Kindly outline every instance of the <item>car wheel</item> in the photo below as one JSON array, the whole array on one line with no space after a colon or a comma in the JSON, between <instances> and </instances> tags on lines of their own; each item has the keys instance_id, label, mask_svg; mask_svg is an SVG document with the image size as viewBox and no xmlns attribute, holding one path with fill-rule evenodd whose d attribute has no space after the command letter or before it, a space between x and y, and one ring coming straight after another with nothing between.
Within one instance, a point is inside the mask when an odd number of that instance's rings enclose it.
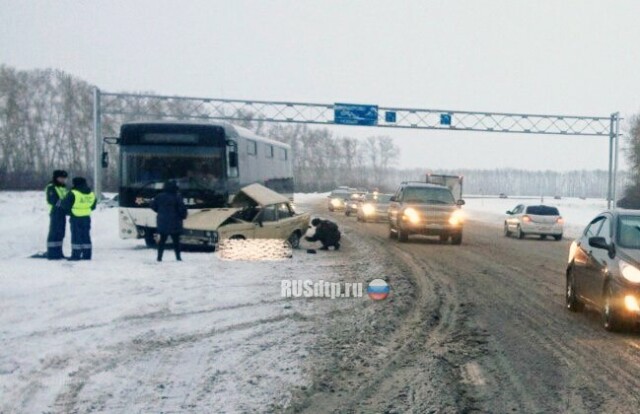
<instances>
[{"instance_id":1,"label":"car wheel","mask_svg":"<svg viewBox=\"0 0 640 414\"><path fill-rule=\"evenodd\" d=\"M555 241L559 241L562 240L563 236L562 234L558 235L555 235L553 236L555 240Z\"/></svg>"},{"instance_id":2,"label":"car wheel","mask_svg":"<svg viewBox=\"0 0 640 414\"><path fill-rule=\"evenodd\" d=\"M329 212L334 212L334 208L332 207L330 207L328 208Z\"/></svg>"},{"instance_id":3,"label":"car wheel","mask_svg":"<svg viewBox=\"0 0 640 414\"><path fill-rule=\"evenodd\" d=\"M524 239L525 235L525 234L522 230L520 226L518 225L516 232L516 237L519 239Z\"/></svg>"},{"instance_id":4,"label":"car wheel","mask_svg":"<svg viewBox=\"0 0 640 414\"><path fill-rule=\"evenodd\" d=\"M149 228L148 227L145 231L144 238L146 246L150 248L155 248L157 247L157 243L155 237L155 232L154 232Z\"/></svg>"},{"instance_id":5,"label":"car wheel","mask_svg":"<svg viewBox=\"0 0 640 414\"><path fill-rule=\"evenodd\" d=\"M547 235L543 235L545 234L539 236L541 240L545 240L547 237Z\"/></svg>"},{"instance_id":6,"label":"car wheel","mask_svg":"<svg viewBox=\"0 0 640 414\"><path fill-rule=\"evenodd\" d=\"M298 231L294 231L290 236L288 239L288 241L293 249L298 249L300 245L300 235Z\"/></svg>"},{"instance_id":7,"label":"car wheel","mask_svg":"<svg viewBox=\"0 0 640 414\"><path fill-rule=\"evenodd\" d=\"M454 235L453 234L451 238L453 246L454 245L460 245L462 242L462 233L458 233Z\"/></svg>"},{"instance_id":8,"label":"car wheel","mask_svg":"<svg viewBox=\"0 0 640 414\"><path fill-rule=\"evenodd\" d=\"M397 237L397 233L393 231L392 227L390 225L389 230L389 238L391 239L395 239Z\"/></svg>"},{"instance_id":9,"label":"car wheel","mask_svg":"<svg viewBox=\"0 0 640 414\"><path fill-rule=\"evenodd\" d=\"M231 237L230 236L230 240L245 240L246 238L244 236L240 235L235 235Z\"/></svg>"},{"instance_id":10,"label":"car wheel","mask_svg":"<svg viewBox=\"0 0 640 414\"><path fill-rule=\"evenodd\" d=\"M604 290L602 312L603 326L605 330L613 332L621 331L626 328L624 321L620 314L615 302L613 290L609 284L607 284Z\"/></svg>"},{"instance_id":11,"label":"car wheel","mask_svg":"<svg viewBox=\"0 0 640 414\"><path fill-rule=\"evenodd\" d=\"M349 213L351 212L347 210L346 212L345 210L345 216L349 217L351 213Z\"/></svg>"},{"instance_id":12,"label":"car wheel","mask_svg":"<svg viewBox=\"0 0 640 414\"><path fill-rule=\"evenodd\" d=\"M397 231L397 237L399 242L403 243L408 241L408 232L405 231L400 228L398 228Z\"/></svg>"},{"instance_id":13,"label":"car wheel","mask_svg":"<svg viewBox=\"0 0 640 414\"><path fill-rule=\"evenodd\" d=\"M447 234L441 234L439 237L441 243L446 243L448 241L449 237L449 235Z\"/></svg>"},{"instance_id":14,"label":"car wheel","mask_svg":"<svg viewBox=\"0 0 640 414\"><path fill-rule=\"evenodd\" d=\"M566 305L567 309L573 312L578 312L583 311L584 305L578 298L577 292L576 290L574 270L572 266L567 272L566 277L566 291L565 289L566 297Z\"/></svg>"},{"instance_id":15,"label":"car wheel","mask_svg":"<svg viewBox=\"0 0 640 414\"><path fill-rule=\"evenodd\" d=\"M509 231L508 226L508 225L505 221L504 226L503 233L505 237L510 237L511 235L511 231Z\"/></svg>"}]
</instances>

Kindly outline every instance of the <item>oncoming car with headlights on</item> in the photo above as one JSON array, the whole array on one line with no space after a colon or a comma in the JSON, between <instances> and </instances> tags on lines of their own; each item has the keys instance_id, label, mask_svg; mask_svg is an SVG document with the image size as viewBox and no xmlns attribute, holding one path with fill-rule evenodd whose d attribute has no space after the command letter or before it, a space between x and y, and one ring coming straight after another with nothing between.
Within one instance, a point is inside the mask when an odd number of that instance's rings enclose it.
<instances>
[{"instance_id":1,"label":"oncoming car with headlights on","mask_svg":"<svg viewBox=\"0 0 640 414\"><path fill-rule=\"evenodd\" d=\"M344 210L348 201L353 193L348 187L340 187L340 188L333 190L328 197L328 210L331 212Z\"/></svg>"},{"instance_id":2,"label":"oncoming car with headlights on","mask_svg":"<svg viewBox=\"0 0 640 414\"><path fill-rule=\"evenodd\" d=\"M603 328L612 331L621 330L640 323L640 210L617 210L603 212L591 221L578 239L571 244L566 272L566 306L570 311L579 312L587 305L601 311Z\"/></svg>"},{"instance_id":3,"label":"oncoming car with headlights on","mask_svg":"<svg viewBox=\"0 0 640 414\"><path fill-rule=\"evenodd\" d=\"M346 200L345 209L345 216L349 217L354 213L356 213L359 207L366 197L368 193L360 191L356 191L358 192L353 192L348 200Z\"/></svg>"},{"instance_id":4,"label":"oncoming car with headlights on","mask_svg":"<svg viewBox=\"0 0 640 414\"><path fill-rule=\"evenodd\" d=\"M377 221L384 221L388 220L388 209L390 204L391 194L372 194L374 193L366 195L364 200L359 205L357 211L357 220L362 222Z\"/></svg>"},{"instance_id":5,"label":"oncoming car with headlights on","mask_svg":"<svg viewBox=\"0 0 640 414\"><path fill-rule=\"evenodd\" d=\"M389 237L396 238L401 242L408 241L409 236L415 234L431 236L439 236L441 242L445 242L451 239L452 244L461 245L462 239L464 218L461 208L465 201L461 199L456 200L451 190L444 186L419 182L403 182L397 191L391 198L388 212L389 222Z\"/></svg>"}]
</instances>

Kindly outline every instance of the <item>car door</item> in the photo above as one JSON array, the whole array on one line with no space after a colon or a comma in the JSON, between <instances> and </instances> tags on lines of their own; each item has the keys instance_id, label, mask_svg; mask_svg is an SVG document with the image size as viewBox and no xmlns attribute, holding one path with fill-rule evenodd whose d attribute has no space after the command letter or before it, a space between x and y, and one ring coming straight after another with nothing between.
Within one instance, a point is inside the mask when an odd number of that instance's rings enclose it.
<instances>
[{"instance_id":1,"label":"car door","mask_svg":"<svg viewBox=\"0 0 640 414\"><path fill-rule=\"evenodd\" d=\"M255 226L255 237L258 238L265 239L280 238L279 234L280 228L277 218L277 211L275 205L270 205L262 208L261 210L254 220Z\"/></svg>"},{"instance_id":2,"label":"car door","mask_svg":"<svg viewBox=\"0 0 640 414\"><path fill-rule=\"evenodd\" d=\"M296 221L295 214L288 203L281 203L276 206L277 212L278 227L277 228L279 231L279 238L284 239L288 239L291 234L296 230Z\"/></svg>"},{"instance_id":3,"label":"car door","mask_svg":"<svg viewBox=\"0 0 640 414\"><path fill-rule=\"evenodd\" d=\"M607 268L610 259L607 250L598 248L589 247L589 254L587 257L587 263L585 267L585 291L587 296L593 301L598 303L602 293L602 289ZM605 215L603 219L599 221L603 224L601 224L598 231L594 237L604 237L608 244L611 243L612 230L611 226L612 220L609 215Z\"/></svg>"},{"instance_id":4,"label":"car door","mask_svg":"<svg viewBox=\"0 0 640 414\"><path fill-rule=\"evenodd\" d=\"M590 282L592 271L590 268L592 261L591 257L593 249L588 243L588 239L595 236L599 231L602 224L603 216L598 216L587 226L579 240L577 241L576 252L574 256L574 272L576 291L580 296L589 300L593 300L589 293L590 289Z\"/></svg>"}]
</instances>

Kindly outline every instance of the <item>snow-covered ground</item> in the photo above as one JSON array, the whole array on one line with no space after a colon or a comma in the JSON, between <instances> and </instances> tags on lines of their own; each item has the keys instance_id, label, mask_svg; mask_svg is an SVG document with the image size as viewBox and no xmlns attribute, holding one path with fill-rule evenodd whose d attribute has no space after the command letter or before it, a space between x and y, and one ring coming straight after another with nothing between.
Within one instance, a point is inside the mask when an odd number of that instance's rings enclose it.
<instances>
[{"instance_id":1,"label":"snow-covered ground","mask_svg":"<svg viewBox=\"0 0 640 414\"><path fill-rule=\"evenodd\" d=\"M27 257L44 249L48 222L43 196L40 192L1 192L0 198L0 412L239 412L273 410L286 406L292 392L308 383L307 370L304 364L310 346L320 332L312 320L317 313L329 311L326 303L281 298L281 280L317 277L328 281L337 276L334 255L307 255L304 250L296 251L292 260L258 262L224 261L209 253L184 253L182 263L174 262L173 251L166 251L164 263L155 262L155 251L144 248L142 242L118 239L117 209L98 209L93 216L94 260L89 262L49 261ZM65 252L70 253L67 234Z\"/></svg>"},{"instance_id":2,"label":"snow-covered ground","mask_svg":"<svg viewBox=\"0 0 640 414\"><path fill-rule=\"evenodd\" d=\"M516 197L504 199L496 198L478 198L471 196L465 198L466 204L463 208L468 218L468 219L497 224L501 226L506 216L506 210L512 210L517 204L543 204L551 206L556 206L565 221L565 230L564 234L569 237L576 237L596 215L606 209L607 201L602 199L591 199L565 198L557 200L552 197L538 198L527 197L520 198Z\"/></svg>"},{"instance_id":3,"label":"snow-covered ground","mask_svg":"<svg viewBox=\"0 0 640 414\"><path fill-rule=\"evenodd\" d=\"M309 384L309 368L304 364L322 329L322 316L331 312L332 306L344 306L344 302L283 299L280 293L282 279L308 279L338 280L346 265L340 255L308 255L301 249L290 260L249 262L220 260L216 254L186 252L182 263L175 262L171 251L165 252L166 261L159 265L154 259L155 252L144 247L141 241L118 239L117 208L98 208L93 217L94 260L90 262L52 262L28 257L44 250L48 223L42 192L0 192L0 412L238 412L276 410L286 406L293 392ZM567 223L567 236L576 235L592 217L607 206L604 200L548 199L544 203L558 206ZM506 210L521 202L539 202L535 199L467 198L465 211L470 219L501 225ZM299 209L327 197L326 193L294 195ZM64 251L69 254L69 236Z\"/></svg>"}]
</instances>

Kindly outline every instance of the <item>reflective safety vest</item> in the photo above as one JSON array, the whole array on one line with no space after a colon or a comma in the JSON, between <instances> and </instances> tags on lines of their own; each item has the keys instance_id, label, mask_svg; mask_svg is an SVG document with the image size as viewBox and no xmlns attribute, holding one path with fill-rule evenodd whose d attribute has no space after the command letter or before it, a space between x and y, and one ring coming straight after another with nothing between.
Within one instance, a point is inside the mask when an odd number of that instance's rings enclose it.
<instances>
[{"instance_id":1,"label":"reflective safety vest","mask_svg":"<svg viewBox=\"0 0 640 414\"><path fill-rule=\"evenodd\" d=\"M48 198L48 190L52 185L59 199L59 200L63 200L66 196L68 192L67 188L63 186L59 186L49 183L45 188L45 197L47 204L49 208L49 212L50 214L52 210L54 206L54 205L50 204Z\"/></svg>"},{"instance_id":2,"label":"reflective safety vest","mask_svg":"<svg viewBox=\"0 0 640 414\"><path fill-rule=\"evenodd\" d=\"M87 194L81 192L77 190L71 190L74 196L74 202L71 211L73 216L78 217L86 217L91 215L92 207L96 199L95 194L91 192Z\"/></svg>"}]
</instances>

